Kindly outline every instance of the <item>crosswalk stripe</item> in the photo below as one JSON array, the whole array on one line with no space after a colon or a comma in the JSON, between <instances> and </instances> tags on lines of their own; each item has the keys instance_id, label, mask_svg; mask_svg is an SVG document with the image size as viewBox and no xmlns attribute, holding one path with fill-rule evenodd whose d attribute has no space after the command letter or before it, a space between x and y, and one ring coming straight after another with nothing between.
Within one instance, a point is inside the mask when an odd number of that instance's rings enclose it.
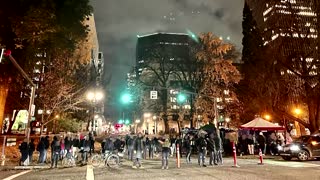
<instances>
[{"instance_id":1,"label":"crosswalk stripe","mask_svg":"<svg viewBox=\"0 0 320 180\"><path fill-rule=\"evenodd\" d=\"M86 176L86 180L94 180L94 176L93 167L92 165L87 165L87 171Z\"/></svg>"},{"instance_id":2,"label":"crosswalk stripe","mask_svg":"<svg viewBox=\"0 0 320 180\"><path fill-rule=\"evenodd\" d=\"M27 170L29 171L24 171L17 174L11 176L4 179L2 180L11 180L25 174L31 172L31 170Z\"/></svg>"}]
</instances>

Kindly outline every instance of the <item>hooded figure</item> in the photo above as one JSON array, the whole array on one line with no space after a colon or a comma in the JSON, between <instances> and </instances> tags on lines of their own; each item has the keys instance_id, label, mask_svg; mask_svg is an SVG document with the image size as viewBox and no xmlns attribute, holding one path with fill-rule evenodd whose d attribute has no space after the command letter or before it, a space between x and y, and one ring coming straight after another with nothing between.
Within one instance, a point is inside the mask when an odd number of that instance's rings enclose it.
<instances>
[{"instance_id":1,"label":"hooded figure","mask_svg":"<svg viewBox=\"0 0 320 180\"><path fill-rule=\"evenodd\" d=\"M28 160L30 159L28 159L29 153L29 147L27 141L27 139L23 139L25 140L20 144L19 149L21 154L20 165L27 165L29 164Z\"/></svg>"}]
</instances>

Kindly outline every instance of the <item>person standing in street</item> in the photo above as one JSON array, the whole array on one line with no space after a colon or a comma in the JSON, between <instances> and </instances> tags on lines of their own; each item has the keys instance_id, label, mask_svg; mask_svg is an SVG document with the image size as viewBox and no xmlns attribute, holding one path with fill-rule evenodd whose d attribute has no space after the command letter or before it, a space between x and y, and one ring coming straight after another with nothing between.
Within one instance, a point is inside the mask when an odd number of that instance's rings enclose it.
<instances>
[{"instance_id":1,"label":"person standing in street","mask_svg":"<svg viewBox=\"0 0 320 180\"><path fill-rule=\"evenodd\" d=\"M82 148L81 146L82 152L82 164L86 164L88 160L88 154L90 151L91 146L91 142L88 135L87 134L84 138L84 140L82 142Z\"/></svg>"},{"instance_id":2,"label":"person standing in street","mask_svg":"<svg viewBox=\"0 0 320 180\"><path fill-rule=\"evenodd\" d=\"M266 139L262 132L260 132L258 137L257 140L257 141L259 145L259 149L261 149L263 155L264 153L265 155L265 149Z\"/></svg>"},{"instance_id":3,"label":"person standing in street","mask_svg":"<svg viewBox=\"0 0 320 180\"><path fill-rule=\"evenodd\" d=\"M44 144L45 138L43 137L41 137L39 142L37 146L37 150L39 153L39 158L38 162L41 166L42 165L45 163L45 142Z\"/></svg>"},{"instance_id":4,"label":"person standing in street","mask_svg":"<svg viewBox=\"0 0 320 180\"><path fill-rule=\"evenodd\" d=\"M21 155L21 157L19 165L21 165L25 166L29 164L28 160L29 161L28 157L29 155L29 148L26 137L20 145L19 144L19 148Z\"/></svg>"},{"instance_id":5,"label":"person standing in street","mask_svg":"<svg viewBox=\"0 0 320 180\"><path fill-rule=\"evenodd\" d=\"M222 165L223 163L223 159L222 155L223 151L223 146L222 141L220 137L218 132L214 134L215 150L215 156L217 164L218 164Z\"/></svg>"},{"instance_id":6,"label":"person standing in street","mask_svg":"<svg viewBox=\"0 0 320 180\"><path fill-rule=\"evenodd\" d=\"M141 160L142 158L142 154L144 149L143 146L143 137L141 133L138 133L138 135L135 140L134 145L135 160L132 167L135 168L142 168Z\"/></svg>"},{"instance_id":7,"label":"person standing in street","mask_svg":"<svg viewBox=\"0 0 320 180\"><path fill-rule=\"evenodd\" d=\"M51 168L57 168L57 164L59 159L60 151L61 153L60 143L57 136L54 136L54 138L51 144L52 159L51 162Z\"/></svg>"},{"instance_id":8,"label":"person standing in street","mask_svg":"<svg viewBox=\"0 0 320 180\"><path fill-rule=\"evenodd\" d=\"M127 140L128 155L128 159L132 161L133 161L134 149L134 143L135 141L133 136L131 135L130 134Z\"/></svg>"},{"instance_id":9,"label":"person standing in street","mask_svg":"<svg viewBox=\"0 0 320 180\"><path fill-rule=\"evenodd\" d=\"M46 136L44 142L45 146L44 155L44 163L48 162L46 161L47 159L47 153L50 146L50 143L49 136Z\"/></svg>"},{"instance_id":10,"label":"person standing in street","mask_svg":"<svg viewBox=\"0 0 320 180\"><path fill-rule=\"evenodd\" d=\"M200 134L196 144L197 144L198 154L198 163L200 167L206 167L205 162L206 151L207 143L205 139L205 135L204 134Z\"/></svg>"},{"instance_id":11,"label":"person standing in street","mask_svg":"<svg viewBox=\"0 0 320 180\"><path fill-rule=\"evenodd\" d=\"M208 144L207 148L208 148L210 158L209 160L209 164L210 166L215 165L217 165L216 150L214 138L214 133L211 133L207 139L206 139Z\"/></svg>"},{"instance_id":12,"label":"person standing in street","mask_svg":"<svg viewBox=\"0 0 320 180\"><path fill-rule=\"evenodd\" d=\"M29 142L29 162L31 165L32 161L33 153L35 150L35 148L34 139L30 139L32 140Z\"/></svg>"},{"instance_id":13,"label":"person standing in street","mask_svg":"<svg viewBox=\"0 0 320 180\"><path fill-rule=\"evenodd\" d=\"M165 136L164 137L163 141L159 140L159 142L162 146L162 169L168 169L168 162L170 150L170 142L169 137Z\"/></svg>"},{"instance_id":14,"label":"person standing in street","mask_svg":"<svg viewBox=\"0 0 320 180\"><path fill-rule=\"evenodd\" d=\"M192 149L191 142L193 139L192 135L188 134L185 136L185 138L184 145L186 149L186 160L187 164L191 163L191 159Z\"/></svg>"}]
</instances>

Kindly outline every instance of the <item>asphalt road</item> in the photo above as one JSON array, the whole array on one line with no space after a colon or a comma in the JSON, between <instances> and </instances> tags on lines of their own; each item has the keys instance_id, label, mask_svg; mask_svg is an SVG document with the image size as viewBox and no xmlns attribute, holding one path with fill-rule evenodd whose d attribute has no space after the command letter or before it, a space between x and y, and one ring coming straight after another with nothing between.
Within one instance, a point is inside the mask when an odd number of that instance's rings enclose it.
<instances>
[{"instance_id":1,"label":"asphalt road","mask_svg":"<svg viewBox=\"0 0 320 180\"><path fill-rule=\"evenodd\" d=\"M124 161L120 167L111 169L105 167L93 168L93 177L87 177L88 172L88 166L68 168L33 170L14 179L19 180L82 180L88 179L101 180L130 180L141 180L145 179L158 180L190 179L195 180L199 179L204 180L208 179L215 180L263 180L267 179L282 180L320 180L320 161L314 161L302 162L294 161L272 160L265 160L263 165L257 165L259 159L238 159L239 168L232 167L234 161L230 158L225 158L224 165L218 166L199 167L195 161L191 164L187 164L182 160L180 169L176 168L175 160L171 159L169 163L169 170L161 170L161 160L143 160L143 169L134 169L130 166L133 164L129 161ZM13 174L22 172L24 171L6 171L0 173L0 178L10 177Z\"/></svg>"}]
</instances>

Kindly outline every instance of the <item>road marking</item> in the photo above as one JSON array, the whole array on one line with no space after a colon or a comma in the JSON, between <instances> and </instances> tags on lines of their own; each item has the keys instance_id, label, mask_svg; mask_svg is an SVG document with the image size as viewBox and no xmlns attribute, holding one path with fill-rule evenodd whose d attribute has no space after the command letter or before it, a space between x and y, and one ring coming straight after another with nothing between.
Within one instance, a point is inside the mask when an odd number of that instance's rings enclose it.
<instances>
[{"instance_id":1,"label":"road marking","mask_svg":"<svg viewBox=\"0 0 320 180\"><path fill-rule=\"evenodd\" d=\"M4 179L2 180L11 180L15 178L30 172L32 170L27 170L29 171L24 171L17 174L11 176Z\"/></svg>"},{"instance_id":2,"label":"road marking","mask_svg":"<svg viewBox=\"0 0 320 180\"><path fill-rule=\"evenodd\" d=\"M316 164L309 163L305 162L286 161L283 161L273 160L266 159L262 161L264 162L262 163L266 164L278 166L288 167L301 168L306 167L304 168L313 167L320 167L320 165ZM259 162L255 160L247 160L248 162L257 163Z\"/></svg>"},{"instance_id":3,"label":"road marking","mask_svg":"<svg viewBox=\"0 0 320 180\"><path fill-rule=\"evenodd\" d=\"M86 176L86 180L94 180L93 166L91 165L87 165L87 171Z\"/></svg>"}]
</instances>

